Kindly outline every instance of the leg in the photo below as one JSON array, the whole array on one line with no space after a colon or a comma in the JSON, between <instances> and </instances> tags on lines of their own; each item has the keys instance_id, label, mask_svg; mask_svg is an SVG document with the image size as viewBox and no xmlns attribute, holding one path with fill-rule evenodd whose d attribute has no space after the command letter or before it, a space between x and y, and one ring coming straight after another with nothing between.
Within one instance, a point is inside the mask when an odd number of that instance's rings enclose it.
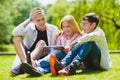
<instances>
[{"instance_id":1,"label":"leg","mask_svg":"<svg viewBox=\"0 0 120 80\"><path fill-rule=\"evenodd\" d=\"M55 52L55 55L58 61L61 61L67 54L68 53L60 52Z\"/></svg>"},{"instance_id":2,"label":"leg","mask_svg":"<svg viewBox=\"0 0 120 80\"><path fill-rule=\"evenodd\" d=\"M78 68L75 68L81 65L79 64L83 61L85 64L85 66L87 62L87 67L90 66L94 68L95 69L99 69L100 68L99 64L100 66L100 51L96 44L94 43L96 42L89 42L85 43L82 45L81 46L80 50L79 50L77 55L73 60L70 65L69 65L63 69L57 72L61 75L66 75L75 74L75 70ZM92 55L95 54L94 56Z\"/></svg>"},{"instance_id":3,"label":"leg","mask_svg":"<svg viewBox=\"0 0 120 80\"><path fill-rule=\"evenodd\" d=\"M48 72L50 72L50 59L49 61L51 54L48 54L48 55L41 59L37 61L36 62L37 65L35 66L43 68L45 73ZM61 52L59 53L55 52L57 53L54 53L56 57L59 61L64 57L65 57L66 53Z\"/></svg>"},{"instance_id":4,"label":"leg","mask_svg":"<svg viewBox=\"0 0 120 80\"><path fill-rule=\"evenodd\" d=\"M35 49L31 52L31 56L33 60L36 60L42 57L48 53L49 53L49 51L44 53L43 50L43 48L41 47L46 46L46 43L42 40L40 40L36 45Z\"/></svg>"},{"instance_id":5,"label":"leg","mask_svg":"<svg viewBox=\"0 0 120 80\"><path fill-rule=\"evenodd\" d=\"M17 54L14 60L14 62L12 68L13 69L17 66L21 64L22 63L19 57L18 56Z\"/></svg>"},{"instance_id":6,"label":"leg","mask_svg":"<svg viewBox=\"0 0 120 80\"><path fill-rule=\"evenodd\" d=\"M59 61L63 59L67 54L68 53L61 52L57 52L54 54L50 54L50 60L49 58L50 63L49 61L50 65L50 70L52 74L53 75L59 74L57 73L60 69L64 68L63 67L60 63Z\"/></svg>"},{"instance_id":7,"label":"leg","mask_svg":"<svg viewBox=\"0 0 120 80\"><path fill-rule=\"evenodd\" d=\"M99 48L98 47L95 42L91 42L92 47L91 48L90 52L89 53L83 61L86 67L86 68L91 69L95 69L100 70L100 64L101 52Z\"/></svg>"},{"instance_id":8,"label":"leg","mask_svg":"<svg viewBox=\"0 0 120 80\"><path fill-rule=\"evenodd\" d=\"M63 53L62 51L61 53L56 53L56 56L55 55L52 55L50 56L50 68L51 68L51 73L52 73L52 75L55 75L58 74L58 71L70 63L77 54L77 52L79 49L80 48L80 45L79 44L75 47L69 52L68 53ZM61 63L59 62L61 60ZM61 57L61 56L63 56ZM57 59L59 59L57 60ZM60 60L58 61L58 60ZM57 59L56 58L57 58ZM62 60L61 59L62 59Z\"/></svg>"},{"instance_id":9,"label":"leg","mask_svg":"<svg viewBox=\"0 0 120 80\"><path fill-rule=\"evenodd\" d=\"M79 44L75 46L70 52L68 52L64 59L60 62L66 66L69 65L77 55L77 54L80 55L77 57L79 59L79 58L81 59L82 56L81 55L83 55L83 54L87 54L88 53L89 47L92 47L87 43L81 45ZM79 54L78 53L79 53ZM80 56L80 57L79 57Z\"/></svg>"},{"instance_id":10,"label":"leg","mask_svg":"<svg viewBox=\"0 0 120 80\"><path fill-rule=\"evenodd\" d=\"M50 72L50 68L49 61L50 54L48 54L48 55L41 59L37 60L32 60L32 65L31 65L27 63L22 63L22 66L21 66L24 72L34 76L39 76L46 73Z\"/></svg>"}]
</instances>

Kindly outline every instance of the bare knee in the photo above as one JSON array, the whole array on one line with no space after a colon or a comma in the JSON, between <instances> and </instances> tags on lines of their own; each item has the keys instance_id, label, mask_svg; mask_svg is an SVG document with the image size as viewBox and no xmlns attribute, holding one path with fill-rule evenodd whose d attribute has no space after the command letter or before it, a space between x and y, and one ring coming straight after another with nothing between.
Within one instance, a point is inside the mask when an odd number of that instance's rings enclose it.
<instances>
[{"instance_id":1,"label":"bare knee","mask_svg":"<svg viewBox=\"0 0 120 80\"><path fill-rule=\"evenodd\" d=\"M44 40L40 40L40 42L39 40L36 46L37 47L47 46L46 45L46 44Z\"/></svg>"}]
</instances>

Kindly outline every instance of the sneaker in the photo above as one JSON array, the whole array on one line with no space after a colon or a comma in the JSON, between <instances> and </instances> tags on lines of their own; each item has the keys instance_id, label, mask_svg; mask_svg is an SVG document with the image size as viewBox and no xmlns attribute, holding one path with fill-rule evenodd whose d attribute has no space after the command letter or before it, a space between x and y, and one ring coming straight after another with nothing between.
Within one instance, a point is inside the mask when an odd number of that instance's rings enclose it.
<instances>
[{"instance_id":1,"label":"sneaker","mask_svg":"<svg viewBox=\"0 0 120 80\"><path fill-rule=\"evenodd\" d=\"M69 76L67 75L72 75L76 73L76 70L73 65L69 64L71 65L69 65L61 70L58 71L58 74L60 75Z\"/></svg>"},{"instance_id":2,"label":"sneaker","mask_svg":"<svg viewBox=\"0 0 120 80\"><path fill-rule=\"evenodd\" d=\"M11 71L12 74L15 75L23 74L24 73L21 67L21 63L20 65L18 65L13 69Z\"/></svg>"},{"instance_id":3,"label":"sneaker","mask_svg":"<svg viewBox=\"0 0 120 80\"><path fill-rule=\"evenodd\" d=\"M79 68L80 69L85 69L84 63L82 61Z\"/></svg>"},{"instance_id":4,"label":"sneaker","mask_svg":"<svg viewBox=\"0 0 120 80\"><path fill-rule=\"evenodd\" d=\"M41 73L40 72L40 71L31 66L29 63L22 63L22 65L21 66L24 72L29 74L33 76L41 76L43 74Z\"/></svg>"},{"instance_id":5,"label":"sneaker","mask_svg":"<svg viewBox=\"0 0 120 80\"><path fill-rule=\"evenodd\" d=\"M55 55L53 54L51 54L50 57L50 70L52 74L53 75L57 75L59 70L61 70L63 67L58 60L57 60Z\"/></svg>"}]
</instances>

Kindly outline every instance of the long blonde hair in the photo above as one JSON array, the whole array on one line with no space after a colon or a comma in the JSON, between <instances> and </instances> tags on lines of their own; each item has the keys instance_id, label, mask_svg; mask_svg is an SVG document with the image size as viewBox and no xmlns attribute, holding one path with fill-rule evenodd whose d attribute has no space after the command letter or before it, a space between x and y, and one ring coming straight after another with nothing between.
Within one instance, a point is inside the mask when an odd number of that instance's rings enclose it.
<instances>
[{"instance_id":1,"label":"long blonde hair","mask_svg":"<svg viewBox=\"0 0 120 80\"><path fill-rule=\"evenodd\" d=\"M81 32L81 31L77 22L73 16L71 15L67 15L65 16L61 19L60 24L61 30L62 28L62 23L66 21L70 26L72 29L75 35L76 33L82 35Z\"/></svg>"}]
</instances>

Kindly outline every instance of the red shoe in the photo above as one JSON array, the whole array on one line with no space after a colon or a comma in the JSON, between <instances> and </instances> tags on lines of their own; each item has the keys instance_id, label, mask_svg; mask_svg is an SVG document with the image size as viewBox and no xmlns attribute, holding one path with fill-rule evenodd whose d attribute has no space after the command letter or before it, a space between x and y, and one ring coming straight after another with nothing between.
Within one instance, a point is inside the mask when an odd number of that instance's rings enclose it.
<instances>
[{"instance_id":1,"label":"red shoe","mask_svg":"<svg viewBox=\"0 0 120 80\"><path fill-rule=\"evenodd\" d=\"M63 68L59 61L57 60L55 55L53 54L51 54L50 57L50 70L52 74L53 75L57 75L59 70L61 70Z\"/></svg>"}]
</instances>

